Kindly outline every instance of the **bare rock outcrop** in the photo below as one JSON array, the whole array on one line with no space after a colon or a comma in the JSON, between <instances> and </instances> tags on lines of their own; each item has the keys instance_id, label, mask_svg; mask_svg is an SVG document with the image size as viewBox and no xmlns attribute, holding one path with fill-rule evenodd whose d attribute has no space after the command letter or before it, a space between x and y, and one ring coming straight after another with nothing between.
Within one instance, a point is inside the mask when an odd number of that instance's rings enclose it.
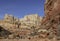
<instances>
[{"instance_id":1,"label":"bare rock outcrop","mask_svg":"<svg viewBox=\"0 0 60 41\"><path fill-rule=\"evenodd\" d=\"M42 25L43 25L43 28L47 29L49 31L49 34L51 34L51 35L48 36L52 36L53 35L53 37L56 37L56 39L58 39L58 37L60 37L60 34L59 33L60 33L59 29L60 30L60 26L59 25L60 25L60 8L59 8L60 7L60 0L46 0L46 3L45 3L45 16L44 19L43 18ZM52 34L51 33L52 33Z\"/></svg>"},{"instance_id":2,"label":"bare rock outcrop","mask_svg":"<svg viewBox=\"0 0 60 41\"><path fill-rule=\"evenodd\" d=\"M12 33L10 34L9 35L7 38L22 38L20 39L24 38L22 39L27 38L28 38L32 36L33 37L39 33L37 32L40 27L42 19L42 17L41 17L36 14L28 15L23 18L19 19L14 17L14 16L6 14L3 20L0 20L0 26L6 30ZM7 33L8 33L8 32L7 31Z\"/></svg>"}]
</instances>

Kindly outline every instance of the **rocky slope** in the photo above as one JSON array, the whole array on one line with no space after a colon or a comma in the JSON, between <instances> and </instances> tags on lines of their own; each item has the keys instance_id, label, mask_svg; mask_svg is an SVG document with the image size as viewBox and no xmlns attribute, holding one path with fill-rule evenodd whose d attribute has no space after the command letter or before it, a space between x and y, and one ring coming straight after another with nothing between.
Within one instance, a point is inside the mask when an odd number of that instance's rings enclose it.
<instances>
[{"instance_id":1,"label":"rocky slope","mask_svg":"<svg viewBox=\"0 0 60 41\"><path fill-rule=\"evenodd\" d=\"M3 20L0 20L0 27L3 27L0 29L3 29L3 28L8 31L9 31L9 32L6 33L8 33L10 32L10 34L7 36L3 38L24 38L22 39L32 37L37 35L38 36L37 34L39 34L38 30L40 27L42 19L42 17L39 17L37 14L27 15L23 18L19 19L14 17L14 16L6 14ZM5 32L1 32L2 36L3 34L4 33L5 33L7 32ZM3 35L8 35L6 34L5 34ZM2 30L2 31L3 31L4 30Z\"/></svg>"}]
</instances>

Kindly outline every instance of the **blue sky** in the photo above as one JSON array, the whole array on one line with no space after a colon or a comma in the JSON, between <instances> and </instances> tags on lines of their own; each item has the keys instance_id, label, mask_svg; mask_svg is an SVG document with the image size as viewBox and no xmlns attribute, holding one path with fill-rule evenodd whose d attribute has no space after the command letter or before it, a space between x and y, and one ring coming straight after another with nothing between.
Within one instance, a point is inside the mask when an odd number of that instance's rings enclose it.
<instances>
[{"instance_id":1,"label":"blue sky","mask_svg":"<svg viewBox=\"0 0 60 41\"><path fill-rule=\"evenodd\" d=\"M26 15L32 14L36 14L36 13L40 16L44 16L44 1L46 0L0 0L0 19L3 18L6 13L9 14L10 14L16 17L21 18Z\"/></svg>"}]
</instances>

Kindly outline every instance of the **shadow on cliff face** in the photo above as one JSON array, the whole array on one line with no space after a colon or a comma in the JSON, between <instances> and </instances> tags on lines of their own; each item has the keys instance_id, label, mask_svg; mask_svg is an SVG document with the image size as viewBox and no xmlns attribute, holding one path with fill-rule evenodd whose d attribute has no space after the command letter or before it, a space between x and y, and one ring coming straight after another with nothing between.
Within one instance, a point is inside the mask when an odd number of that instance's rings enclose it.
<instances>
[{"instance_id":1,"label":"shadow on cliff face","mask_svg":"<svg viewBox=\"0 0 60 41\"><path fill-rule=\"evenodd\" d=\"M12 33L10 32L9 31L4 29L4 28L0 26L0 39L3 38L8 38L8 36Z\"/></svg>"}]
</instances>

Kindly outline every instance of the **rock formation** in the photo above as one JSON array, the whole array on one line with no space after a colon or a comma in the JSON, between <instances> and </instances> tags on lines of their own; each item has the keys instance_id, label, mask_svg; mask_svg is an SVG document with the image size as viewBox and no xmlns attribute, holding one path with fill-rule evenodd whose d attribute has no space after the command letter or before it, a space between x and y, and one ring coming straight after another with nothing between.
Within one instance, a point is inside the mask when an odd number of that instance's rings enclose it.
<instances>
[{"instance_id":1,"label":"rock formation","mask_svg":"<svg viewBox=\"0 0 60 41\"><path fill-rule=\"evenodd\" d=\"M45 41L43 40L47 41L51 41L49 40L53 41L51 40L55 41L60 39L60 0L46 0L45 5L44 9L45 7L44 12L45 10L45 16L43 17L38 16L37 14L27 15L23 18L21 18L19 19L11 15L6 14L3 20L0 20L0 31L1 29L0 34L0 37L5 37L3 38L7 37L6 38L14 39L12 38L21 39L26 39L24 38L28 39L32 39L32 40L33 41L33 39L42 39L41 41ZM4 36L1 35L5 34L4 35ZM2 27L3 28L1 28L1 27ZM2 30L2 29L3 29L4 30ZM3 34L2 32L3 31Z\"/></svg>"},{"instance_id":2,"label":"rock formation","mask_svg":"<svg viewBox=\"0 0 60 41\"><path fill-rule=\"evenodd\" d=\"M59 32L60 34L60 27L59 29L60 25L60 7L59 9L60 5L60 0L46 0L45 7L45 16L42 22L42 25L46 27L42 27L48 30L48 32L49 30L51 34L52 32L51 37L53 35L54 38L56 35L56 39L60 36Z\"/></svg>"},{"instance_id":3,"label":"rock formation","mask_svg":"<svg viewBox=\"0 0 60 41\"><path fill-rule=\"evenodd\" d=\"M34 34L38 33L37 34L39 33L37 32L38 30L36 29L40 28L41 23L42 19L42 17L39 17L37 14L27 15L23 18L19 19L14 17L14 16L6 14L3 20L0 20L0 26L11 33L12 34L9 34L7 38L28 38L28 35L30 38L31 35L36 36ZM7 33L8 33L8 32L7 31Z\"/></svg>"}]
</instances>

